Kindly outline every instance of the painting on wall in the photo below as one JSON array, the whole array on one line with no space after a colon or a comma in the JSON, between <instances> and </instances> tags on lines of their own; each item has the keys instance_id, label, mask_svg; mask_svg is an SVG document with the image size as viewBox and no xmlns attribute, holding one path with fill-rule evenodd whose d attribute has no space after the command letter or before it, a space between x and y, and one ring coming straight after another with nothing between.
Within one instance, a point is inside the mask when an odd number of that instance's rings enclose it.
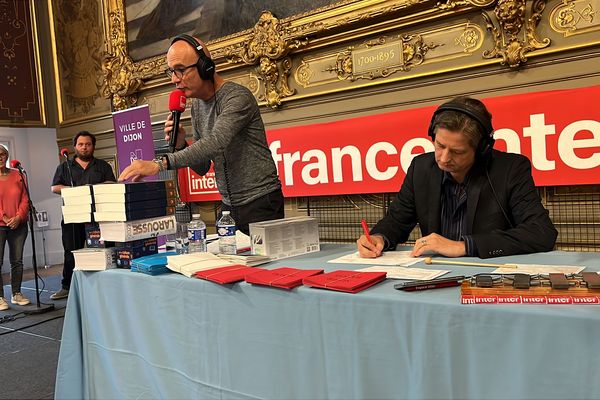
<instances>
[{"instance_id":1,"label":"painting on wall","mask_svg":"<svg viewBox=\"0 0 600 400\"><path fill-rule=\"evenodd\" d=\"M253 27L257 22L262 11L271 11L277 18L282 19L337 3L346 3L350 1L318 0L297 0L292 2L275 0L125 0L125 12L127 24L128 54L135 61L164 54L168 48L171 38L179 34L186 33L200 38L206 42L227 36Z\"/></svg>"},{"instance_id":2,"label":"painting on wall","mask_svg":"<svg viewBox=\"0 0 600 400\"><path fill-rule=\"evenodd\" d=\"M59 107L59 122L61 123L87 119L110 112L110 101L102 97L101 90L103 84L102 59L104 52L104 39L103 18L100 0L57 0L50 2L51 12L56 40L53 41L57 76L57 92Z\"/></svg>"}]
</instances>

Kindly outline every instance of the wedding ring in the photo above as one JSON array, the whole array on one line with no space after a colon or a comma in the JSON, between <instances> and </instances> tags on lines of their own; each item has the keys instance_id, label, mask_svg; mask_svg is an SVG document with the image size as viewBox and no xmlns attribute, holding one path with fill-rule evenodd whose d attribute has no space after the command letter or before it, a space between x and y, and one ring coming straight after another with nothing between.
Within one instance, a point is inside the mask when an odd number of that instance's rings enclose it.
<instances>
[{"instance_id":1,"label":"wedding ring","mask_svg":"<svg viewBox=\"0 0 600 400\"><path fill-rule=\"evenodd\" d=\"M428 245L427 244L427 240L426 239L422 239L421 241L420 239L420 243L424 246Z\"/></svg>"}]
</instances>

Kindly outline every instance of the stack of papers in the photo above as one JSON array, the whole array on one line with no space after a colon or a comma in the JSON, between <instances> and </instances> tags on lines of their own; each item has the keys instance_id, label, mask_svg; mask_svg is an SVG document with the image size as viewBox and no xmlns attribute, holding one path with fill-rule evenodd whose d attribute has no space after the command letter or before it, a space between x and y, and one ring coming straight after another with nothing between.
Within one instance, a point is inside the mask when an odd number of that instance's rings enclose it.
<instances>
[{"instance_id":1,"label":"stack of papers","mask_svg":"<svg viewBox=\"0 0 600 400\"><path fill-rule=\"evenodd\" d=\"M236 264L250 266L255 266L267 263L272 260L268 256L252 255L237 255L219 254L216 255L221 259L229 262L232 264Z\"/></svg>"},{"instance_id":2,"label":"stack of papers","mask_svg":"<svg viewBox=\"0 0 600 400\"><path fill-rule=\"evenodd\" d=\"M246 266L250 267L270 261L267 257L257 256L243 256L215 254L208 252L193 253L178 255L168 257L168 262L167 267L171 270L182 274L191 278L196 272L221 267L236 265Z\"/></svg>"},{"instance_id":3,"label":"stack of papers","mask_svg":"<svg viewBox=\"0 0 600 400\"><path fill-rule=\"evenodd\" d=\"M328 261L330 263L355 264L365 264L409 266L419 262L423 260L423 258L416 258L411 256L411 251L390 251L388 252L384 252L380 257L374 258L364 258L360 256L358 252L356 252Z\"/></svg>"}]
</instances>

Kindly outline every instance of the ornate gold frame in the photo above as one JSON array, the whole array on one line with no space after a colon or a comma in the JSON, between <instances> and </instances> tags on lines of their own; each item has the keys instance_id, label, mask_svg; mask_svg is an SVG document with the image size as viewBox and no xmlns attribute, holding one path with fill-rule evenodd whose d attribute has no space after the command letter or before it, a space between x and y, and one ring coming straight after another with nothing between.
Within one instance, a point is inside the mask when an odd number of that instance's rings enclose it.
<instances>
[{"instance_id":1,"label":"ornate gold frame","mask_svg":"<svg viewBox=\"0 0 600 400\"><path fill-rule=\"evenodd\" d=\"M277 108L287 101L320 94L316 92L297 92L311 87L310 74L331 74L329 93L365 86L354 82L367 79L370 85L492 64L498 64L514 69L524 65L532 55L548 53L552 40L539 34L538 27L548 3L560 3L555 0L345 0L329 6L280 20L268 12L263 13L253 28L209 42L212 56L220 72L249 87L262 105ZM136 104L140 91L168 84L162 73L166 66L163 55L135 62L128 56L125 21L124 0L103 0L108 11L105 15L107 50L103 65L105 80L103 95L111 100L113 109L123 109ZM372 50L392 48L403 56L392 61L380 60L374 68L357 71L355 55L358 51L373 57ZM454 31L456 52L449 55L442 42L445 29ZM466 55L471 56L458 66L446 63L450 59L457 59ZM326 57L314 55L330 49L338 52ZM319 68L311 70L311 63ZM437 62L437 68L430 67Z\"/></svg>"}]
</instances>

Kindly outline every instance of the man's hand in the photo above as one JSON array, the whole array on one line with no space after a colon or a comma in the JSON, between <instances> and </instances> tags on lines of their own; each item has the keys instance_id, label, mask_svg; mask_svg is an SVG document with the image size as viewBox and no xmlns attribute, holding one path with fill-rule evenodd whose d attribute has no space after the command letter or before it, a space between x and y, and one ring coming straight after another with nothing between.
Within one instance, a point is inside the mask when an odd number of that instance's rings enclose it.
<instances>
[{"instance_id":1,"label":"man's hand","mask_svg":"<svg viewBox=\"0 0 600 400\"><path fill-rule=\"evenodd\" d=\"M129 166L125 168L119 176L117 181L121 182L131 178L134 182L138 181L143 177L158 174L159 170L159 166L153 161L138 160L134 160Z\"/></svg>"},{"instance_id":2,"label":"man's hand","mask_svg":"<svg viewBox=\"0 0 600 400\"><path fill-rule=\"evenodd\" d=\"M360 256L364 258L374 258L378 257L382 254L382 250L384 246L384 240L382 236L378 235L370 235L371 241L364 235L361 235L357 241L357 245L358 251Z\"/></svg>"},{"instance_id":3,"label":"man's hand","mask_svg":"<svg viewBox=\"0 0 600 400\"><path fill-rule=\"evenodd\" d=\"M6 224L12 229L15 229L20 225L21 221L21 217L17 215L17 216L10 218L6 218L4 219Z\"/></svg>"},{"instance_id":4,"label":"man's hand","mask_svg":"<svg viewBox=\"0 0 600 400\"><path fill-rule=\"evenodd\" d=\"M435 233L430 234L430 235L423 237L416 242L411 254L412 257L419 257L425 254L439 254L448 257L460 257L466 255L466 246L464 241L453 241Z\"/></svg>"},{"instance_id":5,"label":"man's hand","mask_svg":"<svg viewBox=\"0 0 600 400\"><path fill-rule=\"evenodd\" d=\"M173 118L170 112L166 121L165 120L165 125L163 130L165 135L165 142L169 143L171 133L173 129L174 121L173 123ZM176 138L175 147L177 149L182 149L185 145L185 141L186 133L185 129L180 122L178 132L178 137Z\"/></svg>"}]
</instances>

